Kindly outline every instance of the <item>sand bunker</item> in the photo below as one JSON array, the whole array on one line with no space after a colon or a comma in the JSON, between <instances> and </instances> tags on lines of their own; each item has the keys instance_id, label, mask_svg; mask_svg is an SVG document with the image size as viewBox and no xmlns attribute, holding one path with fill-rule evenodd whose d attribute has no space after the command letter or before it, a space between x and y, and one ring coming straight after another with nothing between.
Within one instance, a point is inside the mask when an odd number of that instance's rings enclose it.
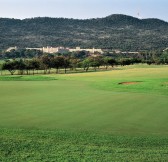
<instances>
[{"instance_id":1,"label":"sand bunker","mask_svg":"<svg viewBox=\"0 0 168 162\"><path fill-rule=\"evenodd\" d=\"M117 84L124 85L132 85L142 83L139 81L136 81L132 82L121 82Z\"/></svg>"}]
</instances>

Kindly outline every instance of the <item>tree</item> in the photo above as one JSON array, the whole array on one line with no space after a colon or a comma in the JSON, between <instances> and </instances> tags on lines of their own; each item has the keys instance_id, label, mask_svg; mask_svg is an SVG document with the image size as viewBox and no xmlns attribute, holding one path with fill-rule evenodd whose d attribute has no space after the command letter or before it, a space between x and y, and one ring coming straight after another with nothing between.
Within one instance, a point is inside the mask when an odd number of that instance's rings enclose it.
<instances>
[{"instance_id":1,"label":"tree","mask_svg":"<svg viewBox=\"0 0 168 162\"><path fill-rule=\"evenodd\" d=\"M162 63L164 64L168 64L168 50L164 50L166 51L162 51L164 52L162 53L160 58Z\"/></svg>"},{"instance_id":2,"label":"tree","mask_svg":"<svg viewBox=\"0 0 168 162\"><path fill-rule=\"evenodd\" d=\"M90 65L94 68L95 72L97 67L99 68L103 63L103 61L101 57L97 56L91 56L93 57L89 57L90 63Z\"/></svg>"},{"instance_id":3,"label":"tree","mask_svg":"<svg viewBox=\"0 0 168 162\"><path fill-rule=\"evenodd\" d=\"M49 72L47 73L50 73L50 70L52 66L51 62L51 58L46 55L45 55L41 57L41 61L44 65L43 66L44 70L44 74L46 74L48 69L49 69Z\"/></svg>"},{"instance_id":4,"label":"tree","mask_svg":"<svg viewBox=\"0 0 168 162\"><path fill-rule=\"evenodd\" d=\"M80 51L78 52L74 52L72 55L73 57L79 59L83 59L89 56L89 52L85 51Z\"/></svg>"},{"instance_id":5,"label":"tree","mask_svg":"<svg viewBox=\"0 0 168 162\"><path fill-rule=\"evenodd\" d=\"M110 57L107 57L103 58L103 63L106 68L107 69L109 65L113 67L113 66L117 64L117 61L114 59Z\"/></svg>"},{"instance_id":6,"label":"tree","mask_svg":"<svg viewBox=\"0 0 168 162\"><path fill-rule=\"evenodd\" d=\"M29 69L33 70L33 76L34 74L34 70L39 70L40 66L40 61L36 59L31 60L29 62L29 67L30 65Z\"/></svg>"},{"instance_id":7,"label":"tree","mask_svg":"<svg viewBox=\"0 0 168 162\"><path fill-rule=\"evenodd\" d=\"M2 70L3 64L0 64L0 68L1 74L2 76Z\"/></svg>"},{"instance_id":8,"label":"tree","mask_svg":"<svg viewBox=\"0 0 168 162\"><path fill-rule=\"evenodd\" d=\"M64 59L63 66L65 70L65 73L67 73L67 69L70 65L70 62L68 57L63 57Z\"/></svg>"},{"instance_id":9,"label":"tree","mask_svg":"<svg viewBox=\"0 0 168 162\"><path fill-rule=\"evenodd\" d=\"M123 58L119 60L120 65L123 66L132 64L131 59Z\"/></svg>"},{"instance_id":10,"label":"tree","mask_svg":"<svg viewBox=\"0 0 168 162\"><path fill-rule=\"evenodd\" d=\"M75 58L71 58L70 61L70 67L73 68L71 69L76 71L76 69L79 65L80 61L80 59Z\"/></svg>"},{"instance_id":11,"label":"tree","mask_svg":"<svg viewBox=\"0 0 168 162\"><path fill-rule=\"evenodd\" d=\"M19 74L23 75L24 71L26 67L25 63L21 58L20 60L15 62L18 63L16 65L16 69L19 70Z\"/></svg>"},{"instance_id":12,"label":"tree","mask_svg":"<svg viewBox=\"0 0 168 162\"><path fill-rule=\"evenodd\" d=\"M117 63L115 59L111 58L108 59L108 64L113 67L115 67L113 66L117 64Z\"/></svg>"},{"instance_id":13,"label":"tree","mask_svg":"<svg viewBox=\"0 0 168 162\"><path fill-rule=\"evenodd\" d=\"M64 57L62 56L55 56L55 57L51 59L52 64L51 62L52 66L52 68L55 68L56 69L56 73L60 72L59 71L59 68L63 67L64 63Z\"/></svg>"},{"instance_id":14,"label":"tree","mask_svg":"<svg viewBox=\"0 0 168 162\"><path fill-rule=\"evenodd\" d=\"M17 68L17 64L18 66L17 61L8 61L4 63L2 67L3 70L8 70L11 74L12 76L14 74Z\"/></svg>"},{"instance_id":15,"label":"tree","mask_svg":"<svg viewBox=\"0 0 168 162\"><path fill-rule=\"evenodd\" d=\"M87 58L82 61L82 66L86 72L88 71L91 63L89 59Z\"/></svg>"}]
</instances>

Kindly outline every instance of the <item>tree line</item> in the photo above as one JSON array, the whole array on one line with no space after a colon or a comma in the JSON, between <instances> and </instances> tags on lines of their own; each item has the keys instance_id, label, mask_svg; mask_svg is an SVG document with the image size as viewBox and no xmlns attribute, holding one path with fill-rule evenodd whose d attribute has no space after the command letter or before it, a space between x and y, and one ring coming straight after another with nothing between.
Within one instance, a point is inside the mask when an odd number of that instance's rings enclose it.
<instances>
[{"instance_id":1,"label":"tree line","mask_svg":"<svg viewBox=\"0 0 168 162\"><path fill-rule=\"evenodd\" d=\"M26 75L33 74L33 75L43 71L43 74L49 74L54 70L56 74L60 73L60 70L64 69L64 73L68 73L67 72L68 69L75 72L78 68L83 70L83 71L87 72L91 69L95 71L101 68L102 66L106 71L109 67L113 67L117 65L128 65L141 62L139 61L141 60L131 59L123 59L117 60L110 57L95 56L91 56L87 57L84 59L80 59L72 57L66 56L53 56L45 55L39 58L27 59L26 59L6 60L2 65L2 70L8 70L12 76L13 75L14 75L17 70L19 72L17 73L21 75L25 74Z\"/></svg>"},{"instance_id":2,"label":"tree line","mask_svg":"<svg viewBox=\"0 0 168 162\"><path fill-rule=\"evenodd\" d=\"M20 48L20 51L15 51L7 52L7 53L4 58L6 58L6 56L11 56L7 58L9 58L13 55L12 59L2 59L6 61L1 65L1 71L6 70L8 70L11 74L12 76L17 70L20 75L26 74L29 75L30 73L33 74L43 71L44 74L50 74L55 68L55 73L60 73L60 70L64 69L64 73L67 73L67 70L72 70L70 71L75 72L79 70L79 68L81 72L82 70L86 72L90 70L94 70L95 71L99 69L100 69L100 67L106 70L110 67L112 67L120 65L122 66L129 65L137 63L146 63L150 65L153 64L168 64L168 50L164 51L165 52L158 50L152 51L142 52L138 54L120 53L105 53L102 55L98 54L98 53L93 55L88 52L84 51L70 53L66 53L44 54L40 51L36 50L21 50ZM10 52L10 55L6 55L9 54Z\"/></svg>"}]
</instances>

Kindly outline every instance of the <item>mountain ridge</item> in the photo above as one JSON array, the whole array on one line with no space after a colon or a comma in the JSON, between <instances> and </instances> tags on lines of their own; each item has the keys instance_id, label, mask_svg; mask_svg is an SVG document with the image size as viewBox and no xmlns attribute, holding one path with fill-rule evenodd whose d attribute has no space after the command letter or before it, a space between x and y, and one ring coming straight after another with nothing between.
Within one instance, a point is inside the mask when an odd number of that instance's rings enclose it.
<instances>
[{"instance_id":1,"label":"mountain ridge","mask_svg":"<svg viewBox=\"0 0 168 162\"><path fill-rule=\"evenodd\" d=\"M82 19L78 18L80 19L76 18L72 18L60 17L56 17L42 16L43 17L40 16L28 18L21 19L17 18L10 18L4 17L0 17L0 19L6 19L15 20L19 20L23 21L29 19L44 18L59 19L63 19L78 20L90 20L97 19L101 19L117 16L119 16L124 17L122 16L127 17L128 17L140 20L146 20L150 19L148 20L152 19L157 20L168 23L168 21L157 18L140 18L128 15L122 14L112 14L104 17L90 18Z\"/></svg>"},{"instance_id":2,"label":"mountain ridge","mask_svg":"<svg viewBox=\"0 0 168 162\"><path fill-rule=\"evenodd\" d=\"M11 46L17 46L22 48L27 47L59 46L74 47L79 46L87 48L95 47L111 49L117 49L131 51L159 49L163 49L168 47L168 22L159 19L153 18L144 19L140 19L131 16L119 14L114 14L102 18L82 19L41 17L29 18L21 20L21 19L0 18L0 48L3 49L7 48Z\"/></svg>"}]
</instances>

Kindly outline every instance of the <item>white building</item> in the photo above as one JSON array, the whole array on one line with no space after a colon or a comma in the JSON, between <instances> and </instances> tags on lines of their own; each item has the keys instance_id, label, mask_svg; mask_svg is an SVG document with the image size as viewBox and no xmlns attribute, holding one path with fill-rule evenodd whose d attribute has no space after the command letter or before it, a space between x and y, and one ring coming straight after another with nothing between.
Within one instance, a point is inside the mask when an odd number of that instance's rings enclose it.
<instances>
[{"instance_id":1,"label":"white building","mask_svg":"<svg viewBox=\"0 0 168 162\"><path fill-rule=\"evenodd\" d=\"M57 53L59 49L57 46L56 48L50 47L44 47L42 48L25 48L28 50L39 50L44 52L42 53Z\"/></svg>"},{"instance_id":2,"label":"white building","mask_svg":"<svg viewBox=\"0 0 168 162\"><path fill-rule=\"evenodd\" d=\"M82 49L79 47L74 48L76 49L69 49L70 52L74 52L85 51L89 51L87 52L93 53L97 52L102 54L103 53L102 49L94 49L96 48L88 49Z\"/></svg>"},{"instance_id":3,"label":"white building","mask_svg":"<svg viewBox=\"0 0 168 162\"><path fill-rule=\"evenodd\" d=\"M16 45L15 47L9 47L6 51L6 52L10 52L12 50L17 50L17 49Z\"/></svg>"},{"instance_id":4,"label":"white building","mask_svg":"<svg viewBox=\"0 0 168 162\"><path fill-rule=\"evenodd\" d=\"M39 50L43 52L44 53L58 53L62 51L70 52L74 52L87 51L93 54L96 52L103 54L101 53L103 53L102 49L94 49L96 48L88 49L82 49L79 47L73 48L75 49L60 47L43 47L41 48L25 48L28 50ZM17 47L11 47L9 48L5 51L9 52L14 49L15 49L16 51Z\"/></svg>"},{"instance_id":5,"label":"white building","mask_svg":"<svg viewBox=\"0 0 168 162\"><path fill-rule=\"evenodd\" d=\"M167 48L162 51L167 51L168 49L168 48Z\"/></svg>"}]
</instances>

